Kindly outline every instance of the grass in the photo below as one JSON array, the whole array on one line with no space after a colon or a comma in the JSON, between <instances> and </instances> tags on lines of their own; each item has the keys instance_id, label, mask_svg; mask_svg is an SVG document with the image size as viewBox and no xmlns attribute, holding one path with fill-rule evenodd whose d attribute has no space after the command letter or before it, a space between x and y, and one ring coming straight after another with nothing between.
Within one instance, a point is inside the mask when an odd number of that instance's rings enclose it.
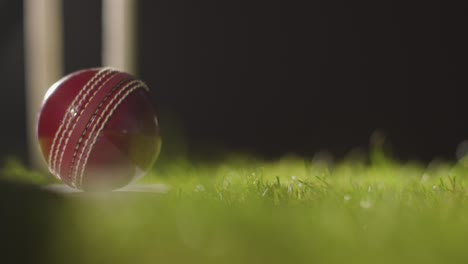
<instances>
[{"instance_id":1,"label":"grass","mask_svg":"<svg viewBox=\"0 0 468 264\"><path fill-rule=\"evenodd\" d=\"M332 163L290 156L276 161L263 161L250 158L231 158L219 163L192 163L185 160L160 164L140 183L165 183L171 188L167 194L149 193L107 193L55 195L39 190L30 196L18 198L18 203L31 211L27 213L17 208L18 212L12 214L12 224L19 216L29 218L25 225L29 224L27 238L34 241L29 257L39 262L50 263L427 263L466 263L468 259L468 192L468 158L455 163L433 162L429 164L397 162L377 152L367 161L353 159ZM1 177L40 185L49 183L39 173L29 171L11 159L4 166ZM17 236L23 225L19 224L10 233L11 237Z\"/></svg>"}]
</instances>

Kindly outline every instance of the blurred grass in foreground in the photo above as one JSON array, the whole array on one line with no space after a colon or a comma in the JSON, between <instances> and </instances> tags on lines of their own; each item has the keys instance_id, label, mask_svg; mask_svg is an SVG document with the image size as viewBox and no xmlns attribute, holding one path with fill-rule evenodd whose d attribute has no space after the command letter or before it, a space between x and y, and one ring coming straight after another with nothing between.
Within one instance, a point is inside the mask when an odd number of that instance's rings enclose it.
<instances>
[{"instance_id":1,"label":"blurred grass in foreground","mask_svg":"<svg viewBox=\"0 0 468 264\"><path fill-rule=\"evenodd\" d=\"M292 156L269 162L240 157L227 159L224 163L195 164L185 160L158 165L139 183L166 183L172 188L167 194L153 193L87 193L65 194L43 203L38 203L45 191L38 192L37 197L26 197L43 210L47 224L37 226L46 230L34 256L36 262L53 263L466 263L468 259L468 203L466 186L468 181L468 158L463 159L456 163L433 162L427 165L394 161L376 152L368 161L350 159L336 163L318 160L306 160ZM36 184L48 183L40 175L29 172L17 163L10 161L2 171L1 175ZM37 210L30 214L32 226L41 211Z\"/></svg>"}]
</instances>

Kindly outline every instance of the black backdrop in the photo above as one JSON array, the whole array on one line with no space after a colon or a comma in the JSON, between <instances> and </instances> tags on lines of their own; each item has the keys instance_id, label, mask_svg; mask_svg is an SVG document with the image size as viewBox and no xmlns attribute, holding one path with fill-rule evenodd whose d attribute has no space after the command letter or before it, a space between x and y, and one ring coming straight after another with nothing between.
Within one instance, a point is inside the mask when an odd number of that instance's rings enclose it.
<instances>
[{"instance_id":1,"label":"black backdrop","mask_svg":"<svg viewBox=\"0 0 468 264\"><path fill-rule=\"evenodd\" d=\"M443 1L303 1L236 1L140 0L138 39L139 74L154 91L155 102L158 106L167 150L185 144L191 154L210 151L214 148L229 151L249 151L273 158L291 152L308 156L325 149L336 155L343 155L356 147L366 147L373 132L382 131L391 143L394 153L402 159L431 159L435 157L453 158L457 145L468 137L468 127L465 91L467 87L466 72L467 51L466 32L466 8ZM25 155L24 100L22 58L21 1L3 0L0 5L0 74L6 93L1 98L1 118L11 125L2 131L1 153ZM100 65L100 2L91 0L66 0L64 4L65 24L65 72Z\"/></svg>"}]
</instances>

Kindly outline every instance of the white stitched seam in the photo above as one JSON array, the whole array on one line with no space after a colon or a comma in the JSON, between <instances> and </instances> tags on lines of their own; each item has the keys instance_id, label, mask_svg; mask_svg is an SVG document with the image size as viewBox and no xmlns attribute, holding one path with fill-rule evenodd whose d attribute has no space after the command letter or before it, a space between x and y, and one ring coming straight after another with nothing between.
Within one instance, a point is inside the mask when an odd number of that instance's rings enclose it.
<instances>
[{"instance_id":1,"label":"white stitched seam","mask_svg":"<svg viewBox=\"0 0 468 264\"><path fill-rule=\"evenodd\" d=\"M58 168L58 174L61 174L61 170L63 158L70 138L75 128L83 113L91 101L98 92L98 91L102 89L107 82L112 79L116 72L111 70L107 72L96 81L93 84L89 89L82 89L82 91L86 91L79 102L79 103L75 106L81 108L75 119L70 119L68 123L67 128L73 123L72 128L64 131L62 138L66 137L62 149L56 149L58 154L60 151L60 156ZM86 98L92 90L95 90L91 97L86 103L84 107L80 107L83 103ZM103 80L105 80L97 87L99 88L93 89Z\"/></svg>"},{"instance_id":2,"label":"white stitched seam","mask_svg":"<svg viewBox=\"0 0 468 264\"><path fill-rule=\"evenodd\" d=\"M124 86L120 88L116 94L113 94L111 99L99 116L96 117L92 128L88 134L89 136L86 141L83 145L82 150L78 159L78 161L74 167L73 176L72 178L75 184L77 183L78 175L83 173L85 165L83 158L89 145L89 141L93 141L93 137L98 137L99 134L95 134L97 128L100 124L105 115L118 97L130 87L135 85L138 86L145 85L141 81L137 80L133 80ZM88 159L90 157L86 157L86 164ZM88 156L90 151L88 151Z\"/></svg>"},{"instance_id":3,"label":"white stitched seam","mask_svg":"<svg viewBox=\"0 0 468 264\"><path fill-rule=\"evenodd\" d=\"M53 174L57 177L61 179L61 176L57 173L55 173L57 169L56 166L56 158L57 160L59 146L58 145L56 149L56 145L58 142L60 146L62 140L63 140L63 130L65 125L68 124L69 118L69 114L74 105L78 99L82 91L80 91L80 92L74 99L68 108L64 115L64 117L59 127L59 128L55 134L49 154L49 168ZM84 85L85 88L90 85L95 81L97 77L105 71L105 69L103 69L99 71ZM59 136L60 134L60 138L59 140Z\"/></svg>"},{"instance_id":4,"label":"white stitched seam","mask_svg":"<svg viewBox=\"0 0 468 264\"><path fill-rule=\"evenodd\" d=\"M94 135L93 139L89 146L88 150L85 157L84 158L83 164L80 169L79 184L80 187L82 184L84 171L86 167L89 158L92 150L96 142L99 135L110 118L121 103L126 99L128 95L139 88L143 88L148 91L148 87L142 82L138 80L138 85L130 89L114 104L113 104L114 102L120 94L122 92L125 90L124 88L120 90L118 94L116 94L112 100L107 106L103 113L107 111L110 106L113 105L113 108L112 108L106 116L103 122L101 122L101 125L97 131ZM99 120L98 120L95 125L99 123ZM101 114L100 119L104 116L102 115Z\"/></svg>"},{"instance_id":5,"label":"white stitched seam","mask_svg":"<svg viewBox=\"0 0 468 264\"><path fill-rule=\"evenodd\" d=\"M92 132L86 133L88 130L91 124L94 124L94 120L96 120L96 114L98 113L102 106L114 90L118 88L119 84L116 85L116 86L112 88L110 92L104 98L97 107L91 118L80 137L78 143L75 148L71 165L69 172L71 176L72 180L72 185L74 185L75 187L76 181L76 171L81 161L82 156L87 144L88 140L89 142L89 137L82 146L82 151L79 158L77 163L75 165L74 162L79 149L78 147L81 143L83 139L86 135L91 135L94 131L97 125L94 125L91 131ZM135 80L129 83L128 83L122 88L120 89L125 89L129 86L138 82ZM125 81L127 80L122 80ZM102 114L104 113L99 113Z\"/></svg>"},{"instance_id":6,"label":"white stitched seam","mask_svg":"<svg viewBox=\"0 0 468 264\"><path fill-rule=\"evenodd\" d=\"M61 124L59 131L56 135L59 137L57 143L58 143L54 150L54 154L52 162L52 167L54 172L58 175L62 176L60 173L61 168L57 166L57 162L62 146L63 141L66 135L73 118L72 114L71 116L71 111L79 106L77 103L89 86L94 87L95 84L99 82L102 78L106 76L107 69L102 69L93 76L83 87L75 97L73 101L70 105L65 114L65 117Z\"/></svg>"},{"instance_id":7,"label":"white stitched seam","mask_svg":"<svg viewBox=\"0 0 468 264\"><path fill-rule=\"evenodd\" d=\"M69 170L67 175L71 175L79 148L83 139L86 134L86 132L91 124L95 117L95 112L90 118L87 125L86 126L82 132L79 139L78 140L77 144L75 146ZM112 76L102 83L99 88L95 91L89 100L88 100L83 108L83 111L88 108L89 104L91 101L95 96L106 84L110 79L116 75L112 75ZM69 134L69 138L73 131L79 119L77 119L73 127L70 131ZM71 185L75 187L76 187L75 183L74 178L72 178ZM67 138L66 144L68 143L68 139ZM64 147L63 152L66 151ZM62 158L64 154L65 153L62 153ZM103 103L101 101L100 105ZM98 106L99 109L101 107L99 106Z\"/></svg>"}]
</instances>

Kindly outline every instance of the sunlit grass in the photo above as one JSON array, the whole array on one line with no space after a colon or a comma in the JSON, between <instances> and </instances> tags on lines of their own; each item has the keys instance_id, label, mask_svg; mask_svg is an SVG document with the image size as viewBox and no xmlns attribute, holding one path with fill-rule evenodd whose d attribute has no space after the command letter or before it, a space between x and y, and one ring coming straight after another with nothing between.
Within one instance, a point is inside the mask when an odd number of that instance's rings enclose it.
<instances>
[{"instance_id":1,"label":"sunlit grass","mask_svg":"<svg viewBox=\"0 0 468 264\"><path fill-rule=\"evenodd\" d=\"M61 195L57 203L47 204L50 225L46 244L41 248L43 260L48 263L309 263L463 263L468 260L468 201L467 197L468 166L467 159L457 162L407 163L395 161L375 152L368 160L349 159L334 163L324 160L312 160L289 156L273 161L266 161L250 158L230 158L218 163L195 163L183 160L156 165L154 171L138 182L167 184L170 188L169 193L104 193ZM10 161L0 174L41 185L48 182L43 175L27 171L19 163Z\"/></svg>"}]
</instances>

